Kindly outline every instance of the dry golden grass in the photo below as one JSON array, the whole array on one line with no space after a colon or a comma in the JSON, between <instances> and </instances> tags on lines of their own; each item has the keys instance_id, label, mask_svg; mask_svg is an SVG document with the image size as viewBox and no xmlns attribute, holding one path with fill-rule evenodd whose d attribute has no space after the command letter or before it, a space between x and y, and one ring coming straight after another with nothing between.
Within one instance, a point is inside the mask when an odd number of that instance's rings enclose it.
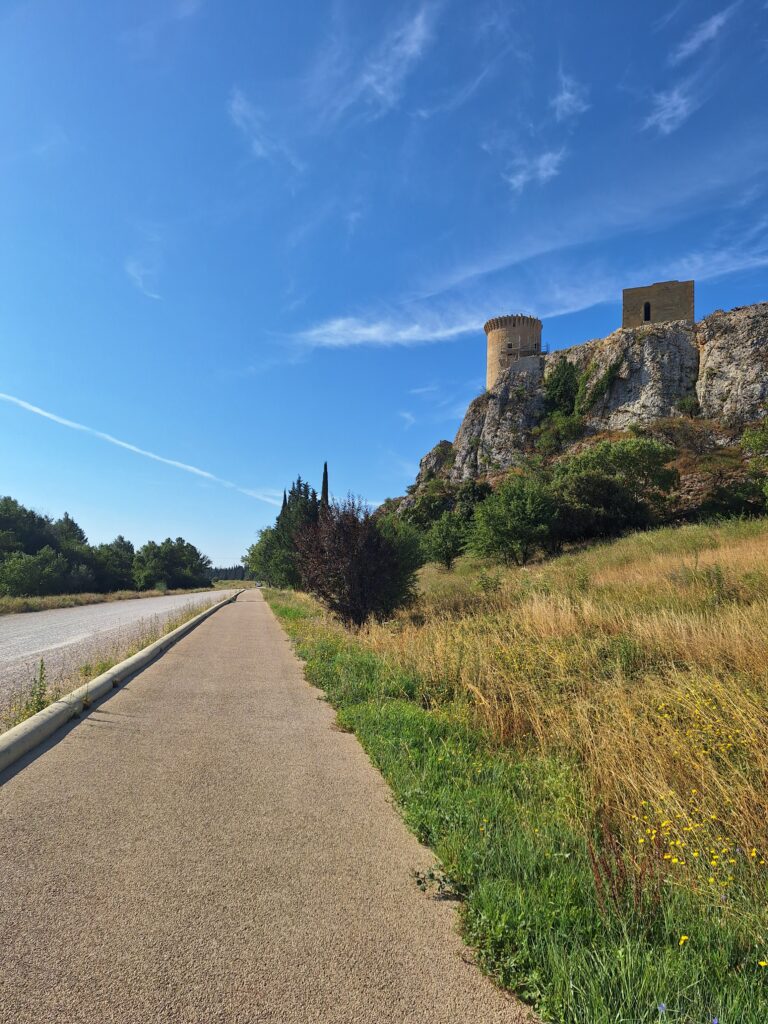
<instances>
[{"instance_id":1,"label":"dry golden grass","mask_svg":"<svg viewBox=\"0 0 768 1024\"><path fill-rule=\"evenodd\" d=\"M581 552L530 569L488 570L466 559L451 575L429 566L423 573L418 604L389 623L367 627L360 639L384 659L420 677L426 700L440 702L465 697L500 742L556 755L570 762L582 781L588 829L607 816L629 844L655 851L689 880L714 888L730 885L732 852L739 847L757 869L768 859L768 719L768 524L765 520L659 530Z\"/></svg>"},{"instance_id":2,"label":"dry golden grass","mask_svg":"<svg viewBox=\"0 0 768 1024\"><path fill-rule=\"evenodd\" d=\"M211 589L229 589L220 587L212 588L206 587L182 590L176 589L169 590L117 591L109 593L84 593L38 596L20 597L0 596L0 615L24 613L63 608L76 607L94 604L162 596L173 596L205 592ZM242 589L242 583L232 584L232 589Z\"/></svg>"}]
</instances>

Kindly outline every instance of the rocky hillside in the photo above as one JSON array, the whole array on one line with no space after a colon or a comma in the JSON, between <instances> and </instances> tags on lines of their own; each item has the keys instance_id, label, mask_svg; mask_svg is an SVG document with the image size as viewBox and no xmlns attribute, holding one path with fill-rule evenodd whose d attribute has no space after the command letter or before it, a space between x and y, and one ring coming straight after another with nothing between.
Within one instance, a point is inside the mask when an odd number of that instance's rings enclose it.
<instances>
[{"instance_id":1,"label":"rocky hillside","mask_svg":"<svg viewBox=\"0 0 768 1024\"><path fill-rule=\"evenodd\" d=\"M703 457L718 452L722 468L724 452L734 451L730 469L737 469L734 444L744 427L764 417L768 411L768 303L715 312L698 323L674 322L618 330L607 337L542 356L537 370L523 374L510 368L493 389L472 401L453 442L442 441L422 459L415 490L436 478L454 482L491 477L513 467L541 447L541 437L548 424L547 379L562 359L573 365L578 379L578 434L565 441L560 450L588 442L591 437L641 429L650 434L658 433ZM681 464L684 490L697 487L693 479L701 467Z\"/></svg>"}]
</instances>

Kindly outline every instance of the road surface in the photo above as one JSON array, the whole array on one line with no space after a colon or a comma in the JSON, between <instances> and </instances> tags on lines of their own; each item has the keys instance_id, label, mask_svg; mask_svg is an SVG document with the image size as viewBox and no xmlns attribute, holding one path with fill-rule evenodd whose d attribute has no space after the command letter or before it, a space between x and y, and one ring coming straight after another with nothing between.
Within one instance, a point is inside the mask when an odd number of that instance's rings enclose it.
<instances>
[{"instance_id":1,"label":"road surface","mask_svg":"<svg viewBox=\"0 0 768 1024\"><path fill-rule=\"evenodd\" d=\"M208 605L227 596L233 591L220 591L194 594L132 599L76 607L0 616L0 708L5 705L15 690L29 684L42 658L45 662L48 681L53 685L83 664L92 656L112 651L119 653L141 635L148 622L165 622L190 604Z\"/></svg>"},{"instance_id":2,"label":"road surface","mask_svg":"<svg viewBox=\"0 0 768 1024\"><path fill-rule=\"evenodd\" d=\"M391 804L389 791L353 736L336 729L332 710L304 680L301 667L259 592L247 590L48 746L0 778L0 936L0 1020L22 1024L212 1024L522 1024L528 1011L493 987L468 960L456 930L456 906L431 899L418 891L410 872L430 866L431 857L408 832Z\"/></svg>"}]
</instances>

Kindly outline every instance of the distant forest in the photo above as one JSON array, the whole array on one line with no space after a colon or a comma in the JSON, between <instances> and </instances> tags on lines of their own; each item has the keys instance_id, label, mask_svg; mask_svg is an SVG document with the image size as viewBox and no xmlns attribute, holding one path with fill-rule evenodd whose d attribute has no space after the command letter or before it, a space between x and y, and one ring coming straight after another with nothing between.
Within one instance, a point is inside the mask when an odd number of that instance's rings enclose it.
<instances>
[{"instance_id":1,"label":"distant forest","mask_svg":"<svg viewBox=\"0 0 768 1024\"><path fill-rule=\"evenodd\" d=\"M90 545L84 531L68 513L56 520L27 508L11 497L0 497L0 595L16 597L46 596L67 593L110 593L121 590L180 589L206 587L213 578L242 579L243 568L213 569L210 559L182 537L148 542L138 549L121 534L109 543Z\"/></svg>"},{"instance_id":2,"label":"distant forest","mask_svg":"<svg viewBox=\"0 0 768 1024\"><path fill-rule=\"evenodd\" d=\"M228 567L213 567L208 570L208 578L213 581L218 580L243 580L247 578L246 570L242 564Z\"/></svg>"}]
</instances>

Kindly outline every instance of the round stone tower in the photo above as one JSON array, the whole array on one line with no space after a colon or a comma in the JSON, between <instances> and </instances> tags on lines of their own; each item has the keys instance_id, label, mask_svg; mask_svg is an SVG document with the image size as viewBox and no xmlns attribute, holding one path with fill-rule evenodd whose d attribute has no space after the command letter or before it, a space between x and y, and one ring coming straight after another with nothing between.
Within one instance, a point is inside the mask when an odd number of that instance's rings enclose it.
<instances>
[{"instance_id":1,"label":"round stone tower","mask_svg":"<svg viewBox=\"0 0 768 1024\"><path fill-rule=\"evenodd\" d=\"M486 386L489 391L496 383L500 375L514 363L521 361L518 369L525 371L538 367L538 358L541 354L541 341L542 325L540 319L519 313L492 318L483 326L487 337L487 365Z\"/></svg>"}]
</instances>

